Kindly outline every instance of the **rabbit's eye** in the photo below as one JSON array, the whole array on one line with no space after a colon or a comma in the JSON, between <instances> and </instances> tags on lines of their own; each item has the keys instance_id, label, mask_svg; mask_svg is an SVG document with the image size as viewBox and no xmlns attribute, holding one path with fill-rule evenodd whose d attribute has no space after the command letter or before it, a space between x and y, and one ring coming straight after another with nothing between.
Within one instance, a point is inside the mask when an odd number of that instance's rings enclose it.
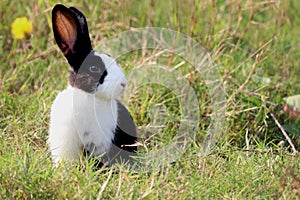
<instances>
[{"instance_id":1,"label":"rabbit's eye","mask_svg":"<svg viewBox=\"0 0 300 200\"><path fill-rule=\"evenodd\" d=\"M100 68L96 66L90 66L89 68L90 72L95 73L100 73Z\"/></svg>"}]
</instances>

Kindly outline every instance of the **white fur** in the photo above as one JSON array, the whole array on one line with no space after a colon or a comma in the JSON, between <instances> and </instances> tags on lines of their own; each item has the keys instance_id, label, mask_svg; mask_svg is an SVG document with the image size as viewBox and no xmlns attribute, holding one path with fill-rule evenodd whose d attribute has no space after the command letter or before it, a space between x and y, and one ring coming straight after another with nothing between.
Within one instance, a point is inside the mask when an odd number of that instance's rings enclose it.
<instances>
[{"instance_id":1,"label":"white fur","mask_svg":"<svg viewBox=\"0 0 300 200\"><path fill-rule=\"evenodd\" d=\"M121 70L112 58L103 54L95 53L95 55L100 56L106 67L107 75L104 80L103 84L100 84L94 93L89 93L69 85L66 89L58 94L51 108L51 115L49 135L49 144L53 161L57 164L63 159L67 160L78 159L83 147L90 148L89 151L92 151L93 155L97 156L109 151L114 136L114 132L117 125L117 120L118 114L117 109L117 101L114 99L119 96L124 90L124 84L128 83Z\"/></svg>"},{"instance_id":2,"label":"white fur","mask_svg":"<svg viewBox=\"0 0 300 200\"><path fill-rule=\"evenodd\" d=\"M112 98L116 98L124 91L124 87L120 87L121 82L122 83L126 85L127 81L124 75L121 70L116 63L116 61L112 58L104 54L100 54L96 52L95 51L95 55L100 56L106 67L107 73L107 75L104 80L104 83L98 86L96 94L97 97L107 99Z\"/></svg>"}]
</instances>

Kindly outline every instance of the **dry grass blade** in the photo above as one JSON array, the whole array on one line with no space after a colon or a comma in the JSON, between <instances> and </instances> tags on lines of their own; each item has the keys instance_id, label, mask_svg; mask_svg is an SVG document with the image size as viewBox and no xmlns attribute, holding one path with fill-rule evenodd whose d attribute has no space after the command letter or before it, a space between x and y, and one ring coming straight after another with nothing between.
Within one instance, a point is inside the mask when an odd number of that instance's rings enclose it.
<instances>
[{"instance_id":1,"label":"dry grass blade","mask_svg":"<svg viewBox=\"0 0 300 200\"><path fill-rule=\"evenodd\" d=\"M102 199L103 193L108 184L108 183L111 178L113 171L113 169L110 169L109 174L106 180L101 187L100 191L98 195L97 200L98 200Z\"/></svg>"},{"instance_id":2,"label":"dry grass blade","mask_svg":"<svg viewBox=\"0 0 300 200\"><path fill-rule=\"evenodd\" d=\"M292 142L292 141L282 126L278 121L274 114L270 111L270 115L271 115L276 124L279 128L284 136L287 140L293 151L293 155L294 154L296 155L298 152L295 147L293 143Z\"/></svg>"}]
</instances>

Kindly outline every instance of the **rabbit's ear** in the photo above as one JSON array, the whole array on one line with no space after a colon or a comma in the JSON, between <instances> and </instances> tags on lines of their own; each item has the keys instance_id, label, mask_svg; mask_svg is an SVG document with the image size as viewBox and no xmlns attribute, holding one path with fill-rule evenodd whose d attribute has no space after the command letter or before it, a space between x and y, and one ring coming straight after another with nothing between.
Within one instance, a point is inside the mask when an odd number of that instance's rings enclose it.
<instances>
[{"instance_id":1,"label":"rabbit's ear","mask_svg":"<svg viewBox=\"0 0 300 200\"><path fill-rule=\"evenodd\" d=\"M85 17L79 10L74 7L70 7L69 9L75 14L77 18L79 23L80 23L81 31L82 29L82 34L86 35L86 36L90 41L88 27L87 22Z\"/></svg>"},{"instance_id":2,"label":"rabbit's ear","mask_svg":"<svg viewBox=\"0 0 300 200\"><path fill-rule=\"evenodd\" d=\"M92 50L91 42L89 36L88 28L85 17L81 12L74 8L68 8L58 3L52 10L52 23L54 35L56 42L71 66L77 73L80 67L80 66L84 60L87 56Z\"/></svg>"}]
</instances>

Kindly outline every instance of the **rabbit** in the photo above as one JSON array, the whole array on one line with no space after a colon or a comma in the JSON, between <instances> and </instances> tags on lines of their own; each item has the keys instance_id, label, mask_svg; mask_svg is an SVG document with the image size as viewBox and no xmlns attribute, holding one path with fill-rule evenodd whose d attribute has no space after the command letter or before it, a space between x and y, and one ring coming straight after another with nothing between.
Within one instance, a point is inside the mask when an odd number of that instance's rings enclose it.
<instances>
[{"instance_id":1,"label":"rabbit","mask_svg":"<svg viewBox=\"0 0 300 200\"><path fill-rule=\"evenodd\" d=\"M136 142L136 126L131 116L125 106L116 99L124 92L127 82L127 80L114 59L108 55L99 53L93 50L89 34L87 22L85 17L80 11L73 7L68 8L61 4L56 4L52 11L52 24L55 41L67 60L70 66L69 73L68 87L57 95L52 105L50 115L50 125L48 142L53 162L57 165L63 160L78 160L81 154L96 158L109 165L119 161L131 162L131 156L137 151Z\"/></svg>"}]
</instances>

